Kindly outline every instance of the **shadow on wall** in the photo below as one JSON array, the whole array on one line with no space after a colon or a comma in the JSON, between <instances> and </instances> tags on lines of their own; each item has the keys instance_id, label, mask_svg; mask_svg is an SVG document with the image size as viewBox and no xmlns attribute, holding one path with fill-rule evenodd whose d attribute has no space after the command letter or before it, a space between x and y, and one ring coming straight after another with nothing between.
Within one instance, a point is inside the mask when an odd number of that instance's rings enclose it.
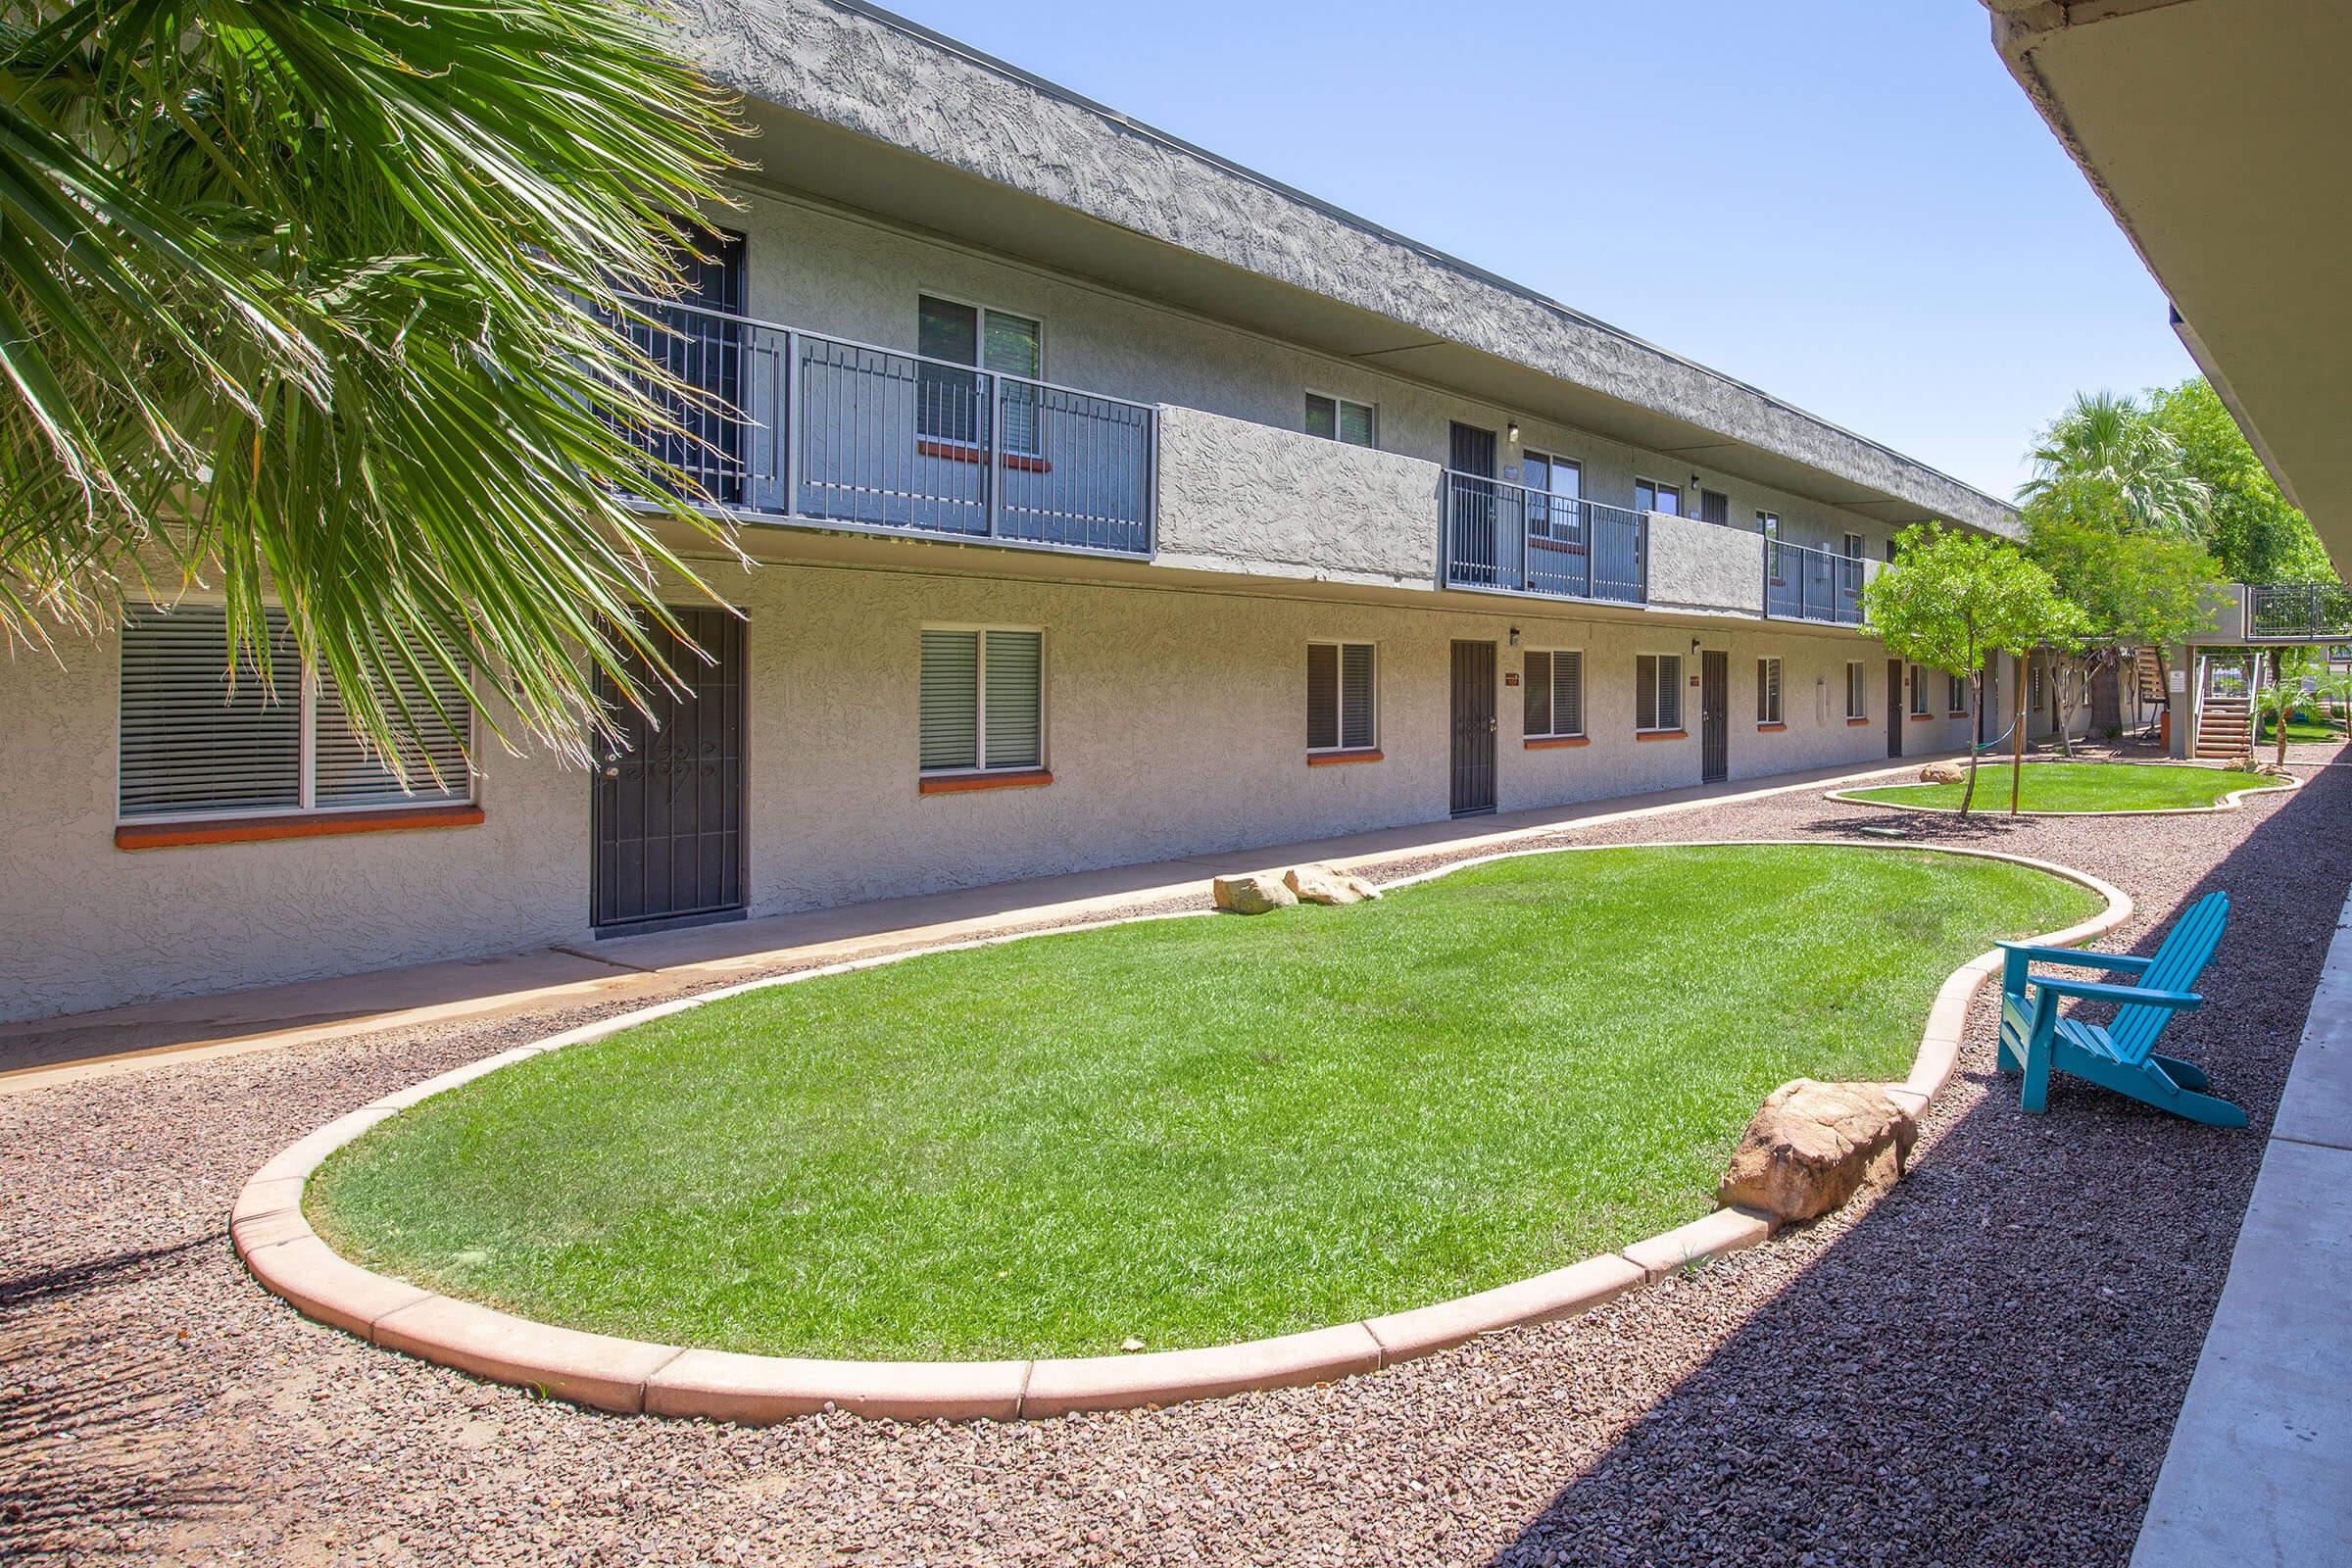
<instances>
[{"instance_id":1,"label":"shadow on wall","mask_svg":"<svg viewBox=\"0 0 2352 1568\"><path fill-rule=\"evenodd\" d=\"M2182 907L2216 886L2232 894L2231 927L2202 985L2207 1006L2173 1021L2166 1048L2203 1064L2253 1118L2246 1131L2202 1129L2068 1078L2053 1081L2047 1115L2022 1112L2015 1081L1992 1074L1985 1031L1997 994L1981 999L1962 1070L1987 1093L1945 1130L1909 1176L1555 1496L1493 1560L1494 1567L1762 1561L1790 1564L2126 1563L2216 1303L2326 949L2352 879L2352 860L2310 851L2352 813L2352 770L2327 769L2283 803L2230 857L2192 887L2135 884L2134 952L2147 953ZM1989 823L1965 836L1999 837Z\"/></svg>"}]
</instances>

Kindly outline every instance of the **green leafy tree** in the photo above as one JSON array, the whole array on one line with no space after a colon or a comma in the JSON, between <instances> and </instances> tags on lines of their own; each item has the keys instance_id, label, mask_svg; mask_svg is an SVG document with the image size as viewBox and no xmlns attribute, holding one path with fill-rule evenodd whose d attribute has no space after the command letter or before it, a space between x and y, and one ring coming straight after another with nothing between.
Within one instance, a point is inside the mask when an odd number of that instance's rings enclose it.
<instances>
[{"instance_id":1,"label":"green leafy tree","mask_svg":"<svg viewBox=\"0 0 2352 1568\"><path fill-rule=\"evenodd\" d=\"M2283 772L2290 723L2305 710L2314 710L2325 719L2332 710L2352 707L2352 681L2336 675L2310 648L2280 648L2271 650L2269 681L2256 683L2249 695L2249 748L2268 726L2276 745L2275 765Z\"/></svg>"},{"instance_id":2,"label":"green leafy tree","mask_svg":"<svg viewBox=\"0 0 2352 1568\"><path fill-rule=\"evenodd\" d=\"M505 0L481 7L425 0L36 0L0 15L0 641L101 631L132 601L216 585L228 607L223 664L269 663L264 597L281 602L300 653L332 674L352 721L396 769L400 739L437 716L410 712L401 676L435 670L466 680L483 713L578 758L604 717L592 694L595 665L626 679L630 652L662 668L648 625L669 623L658 583L698 581L665 537L731 543L678 471L645 456L687 439L674 412L695 398L633 352L614 320L617 279L674 287L680 220L715 201L733 109L664 46L663 18L628 0ZM664 497L649 509L623 504L619 492Z\"/></svg>"},{"instance_id":3,"label":"green leafy tree","mask_svg":"<svg viewBox=\"0 0 2352 1568\"><path fill-rule=\"evenodd\" d=\"M2082 613L2074 634L2083 657L2054 662L2052 688L2062 751L2071 752L2070 728L2100 669L2119 669L2128 651L2144 645L2164 649L2187 643L2211 621L2206 596L2219 581L2219 570L2204 547L2191 540L2156 534L2127 533L2031 507L2028 511L2028 553Z\"/></svg>"},{"instance_id":4,"label":"green leafy tree","mask_svg":"<svg viewBox=\"0 0 2352 1568\"><path fill-rule=\"evenodd\" d=\"M2185 468L2205 486L2210 498L2203 537L2230 580L2259 583L2334 580L2337 575L2308 519L2279 491L2217 393L2201 376L2152 394L2152 421L2179 446Z\"/></svg>"},{"instance_id":5,"label":"green leafy tree","mask_svg":"<svg viewBox=\"0 0 2352 1568\"><path fill-rule=\"evenodd\" d=\"M2041 433L2030 455L2034 474L2018 491L2019 502L2031 511L2105 526L2113 531L2194 537L2201 531L2211 497L2206 483L2189 470L2179 442L2132 399L2104 392L2078 395L2073 405Z\"/></svg>"},{"instance_id":6,"label":"green leafy tree","mask_svg":"<svg viewBox=\"0 0 2352 1568\"><path fill-rule=\"evenodd\" d=\"M2049 576L2006 541L1930 523L1902 531L1895 561L1881 569L1865 587L1865 630L1879 639L1895 659L1966 677L1971 694L1972 733L1982 733L1986 662L1993 653L2034 648L2042 635L2063 620ZM1969 813L1977 783L1978 754L1972 746L1960 812Z\"/></svg>"}]
</instances>

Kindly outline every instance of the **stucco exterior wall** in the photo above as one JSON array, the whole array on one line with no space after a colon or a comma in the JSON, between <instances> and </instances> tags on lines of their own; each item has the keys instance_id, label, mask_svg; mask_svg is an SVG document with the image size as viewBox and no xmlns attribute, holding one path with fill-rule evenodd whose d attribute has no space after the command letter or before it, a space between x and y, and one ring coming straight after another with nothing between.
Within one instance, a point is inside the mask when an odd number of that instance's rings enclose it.
<instances>
[{"instance_id":1,"label":"stucco exterior wall","mask_svg":"<svg viewBox=\"0 0 2352 1568\"><path fill-rule=\"evenodd\" d=\"M1693 784L1699 779L1698 691L1686 687L1686 740L1636 741L1632 675L1638 654L1677 654L1695 681L1694 642L1729 653L1730 766L1735 779L1885 756L1883 659L1861 636L1729 622L1594 616L1536 600L1419 609L1182 590L809 565L767 565L729 587L749 615L751 912L759 914L1442 818L1448 811L1449 640L1482 638L1497 645L1497 807L1506 810ZM116 654L101 644L69 648L64 670L21 654L0 668L0 771L12 808L0 844L9 896L0 902L0 1018L13 1019L588 938L589 782L543 758L487 757L479 827L125 852L113 847ZM941 795L917 791L918 643L921 626L944 621L1042 627L1046 632L1048 787ZM1375 642L1381 761L1308 767L1304 735L1305 643L1312 637ZM1522 745L1522 687L1505 684L1535 647L1585 653L1588 745L1535 750ZM1753 660L1783 656L1787 728L1755 727ZM1867 661L1872 723L1850 727L1843 716L1843 660ZM1906 732L1907 749L1958 743L1959 727L1919 725Z\"/></svg>"},{"instance_id":2,"label":"stucco exterior wall","mask_svg":"<svg viewBox=\"0 0 2352 1568\"><path fill-rule=\"evenodd\" d=\"M1160 507L1156 519L1160 564L1397 586L1431 586L1436 574L1443 471L1437 465L1390 453L1361 449L1265 425L1169 405L1159 423Z\"/></svg>"},{"instance_id":3,"label":"stucco exterior wall","mask_svg":"<svg viewBox=\"0 0 2352 1568\"><path fill-rule=\"evenodd\" d=\"M1763 541L1761 536L1683 517L1652 515L1648 528L1648 601L1652 606L1700 609L1761 615L1763 608Z\"/></svg>"},{"instance_id":4,"label":"stucco exterior wall","mask_svg":"<svg viewBox=\"0 0 2352 1568\"><path fill-rule=\"evenodd\" d=\"M1638 478L1681 488L1685 513L1697 514L1700 488L1724 492L1734 531L1752 532L1758 511L1778 514L1784 543L1839 550L1847 532L1861 535L1866 555L1883 558L1892 529L1875 519L1661 454L1551 422L1022 263L762 188L746 191L738 208L711 217L745 234L748 307L754 317L906 352L916 349L917 301L924 293L1022 315L1042 322L1046 379L1110 396L1202 412L1302 437L1302 444L1272 443L1249 455L1252 465L1287 450L1299 470L1283 480L1311 510L1292 522L1294 547L1307 542L1310 530L1351 531L1350 489L1365 480L1358 450L1300 435L1308 390L1372 406L1380 451L1440 466L1447 460L1450 422L1459 421L1496 432L1500 478L1519 481L1528 451L1580 462L1587 498L1631 507ZM1188 510L1197 518L1230 496L1231 469L1212 467L1161 473L1161 511ZM1350 537L1315 541L1314 564L1342 573L1362 557L1363 541ZM1434 488L1418 564L1425 579L1435 567L1438 516ZM747 395L754 417L769 419L770 392L757 376ZM1264 563L1281 576L1286 559L1276 555ZM1513 423L1522 427L1516 447L1506 441Z\"/></svg>"}]
</instances>

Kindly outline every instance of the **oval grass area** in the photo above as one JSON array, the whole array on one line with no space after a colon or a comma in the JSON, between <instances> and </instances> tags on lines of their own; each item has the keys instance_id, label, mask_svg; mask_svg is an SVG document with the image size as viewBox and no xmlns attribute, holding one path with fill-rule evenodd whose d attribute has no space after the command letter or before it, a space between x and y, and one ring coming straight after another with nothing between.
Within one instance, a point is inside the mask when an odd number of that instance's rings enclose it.
<instances>
[{"instance_id":1,"label":"oval grass area","mask_svg":"<svg viewBox=\"0 0 2352 1568\"><path fill-rule=\"evenodd\" d=\"M745 994L502 1069L382 1123L324 1164L305 1193L311 1221L335 1249L369 1267L552 1323L659 1342L779 1354L952 1359L1111 1352L1130 1335L1166 1349L1311 1329L1439 1300L1544 1271L1702 1215L1737 1136L1768 1091L1790 1077L1899 1079L1941 981L1996 939L2055 930L2103 906L2084 888L2011 862L1911 852L1798 846L1590 850L1490 862L1352 907L1152 921L931 956Z\"/></svg>"},{"instance_id":2,"label":"oval grass area","mask_svg":"<svg viewBox=\"0 0 2352 1568\"><path fill-rule=\"evenodd\" d=\"M2024 765L2020 791L2020 810L2077 812L2210 808L2230 791L2277 786L2280 781L2250 774L2189 764L2034 761ZM1839 792L1846 798L1921 808L1959 809L1965 784L1910 784ZM2009 763L1986 760L1980 770L1972 809L2007 811L2010 796Z\"/></svg>"}]
</instances>

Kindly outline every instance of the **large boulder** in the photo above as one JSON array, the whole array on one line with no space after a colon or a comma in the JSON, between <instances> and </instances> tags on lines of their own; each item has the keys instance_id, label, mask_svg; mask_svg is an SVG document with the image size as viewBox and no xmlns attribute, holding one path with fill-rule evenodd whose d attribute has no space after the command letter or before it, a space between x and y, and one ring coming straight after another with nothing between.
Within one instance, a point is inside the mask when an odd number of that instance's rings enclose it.
<instances>
[{"instance_id":1,"label":"large boulder","mask_svg":"<svg viewBox=\"0 0 2352 1568\"><path fill-rule=\"evenodd\" d=\"M1964 781L1964 769L1957 764L1946 762L1935 762L1922 767L1920 781L1926 784L1956 784Z\"/></svg>"},{"instance_id":2,"label":"large boulder","mask_svg":"<svg viewBox=\"0 0 2352 1568\"><path fill-rule=\"evenodd\" d=\"M1745 1130L1718 1192L1721 1202L1760 1210L1785 1221L1811 1219L1837 1208L1864 1189L1887 1186L1897 1179L1917 1135L1911 1115L1878 1085L1797 1079L1772 1092Z\"/></svg>"},{"instance_id":3,"label":"large boulder","mask_svg":"<svg viewBox=\"0 0 2352 1568\"><path fill-rule=\"evenodd\" d=\"M1284 873L1284 885L1302 903L1324 905L1347 905L1380 898L1379 890L1366 879L1318 862L1293 866Z\"/></svg>"},{"instance_id":4,"label":"large boulder","mask_svg":"<svg viewBox=\"0 0 2352 1568\"><path fill-rule=\"evenodd\" d=\"M1216 908L1244 914L1257 914L1298 905L1298 899L1281 877L1270 870L1216 878L1212 881L1212 893Z\"/></svg>"}]
</instances>

